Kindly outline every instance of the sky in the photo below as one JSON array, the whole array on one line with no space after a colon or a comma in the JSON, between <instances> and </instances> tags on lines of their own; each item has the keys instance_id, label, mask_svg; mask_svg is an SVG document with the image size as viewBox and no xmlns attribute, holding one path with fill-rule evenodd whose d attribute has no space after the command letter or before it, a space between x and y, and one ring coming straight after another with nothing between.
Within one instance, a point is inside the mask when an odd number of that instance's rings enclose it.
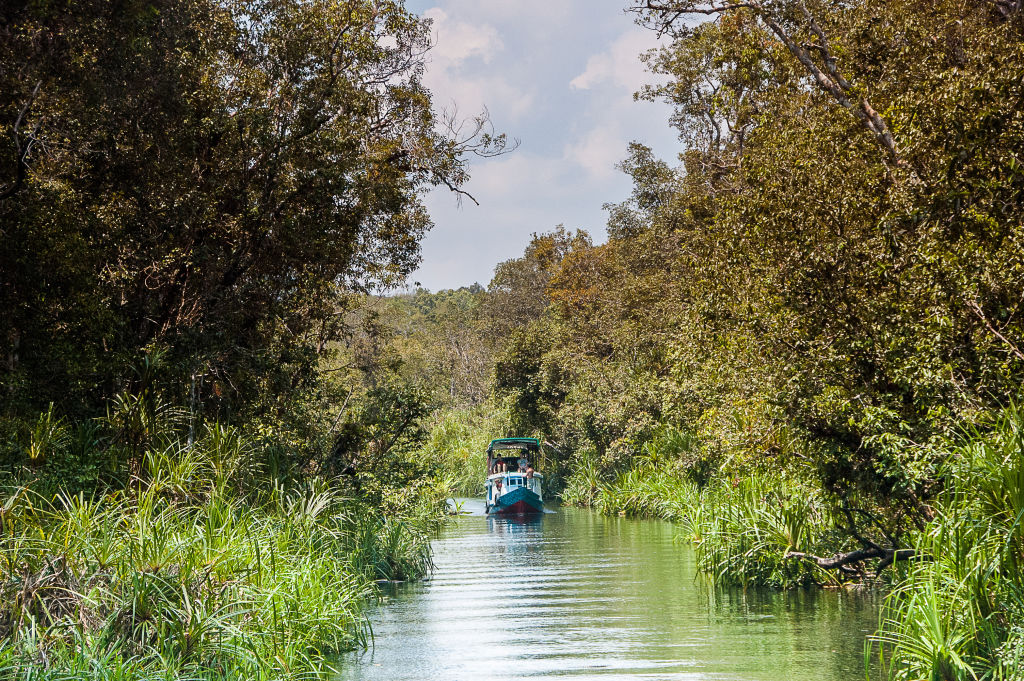
<instances>
[{"instance_id":1,"label":"sky","mask_svg":"<svg viewBox=\"0 0 1024 681\"><path fill-rule=\"evenodd\" d=\"M640 53L659 44L653 32L634 25L632 16L623 12L627 0L408 0L408 9L432 19L435 47L430 51L425 82L434 94L435 108L456 109L463 118L488 108L496 130L521 141L516 151L495 158L471 160L471 179L465 188L481 203L458 199L446 188L434 189L425 200L435 225L422 242L422 265L409 282L435 291L478 283L487 286L498 263L521 255L532 234L546 232L561 224L570 229L585 228L598 243L604 240L607 215L602 206L628 198L631 180L614 166L625 157L627 144L634 140L650 145L660 157L673 162L680 148L675 133L668 125L670 110L667 104L635 101L632 93L654 78L638 59Z\"/></svg>"}]
</instances>

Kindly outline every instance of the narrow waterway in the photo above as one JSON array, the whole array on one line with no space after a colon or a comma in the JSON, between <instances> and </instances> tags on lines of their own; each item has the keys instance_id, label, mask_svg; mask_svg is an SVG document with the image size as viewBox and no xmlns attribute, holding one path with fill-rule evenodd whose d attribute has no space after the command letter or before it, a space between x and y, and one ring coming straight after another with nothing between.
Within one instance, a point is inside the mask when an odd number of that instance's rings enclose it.
<instances>
[{"instance_id":1,"label":"narrow waterway","mask_svg":"<svg viewBox=\"0 0 1024 681\"><path fill-rule=\"evenodd\" d=\"M864 677L864 640L877 624L877 599L862 594L830 591L782 593L711 589L696 575L692 548L673 540L677 529L668 523L603 517L587 511L564 508L529 522L484 518L482 504L467 500L463 508L473 513L459 518L434 544L436 569L429 581L401 586L371 616L376 642L370 650L343 658L343 681L465 681L569 676L578 679L703 679L760 681L847 681Z\"/></svg>"}]
</instances>

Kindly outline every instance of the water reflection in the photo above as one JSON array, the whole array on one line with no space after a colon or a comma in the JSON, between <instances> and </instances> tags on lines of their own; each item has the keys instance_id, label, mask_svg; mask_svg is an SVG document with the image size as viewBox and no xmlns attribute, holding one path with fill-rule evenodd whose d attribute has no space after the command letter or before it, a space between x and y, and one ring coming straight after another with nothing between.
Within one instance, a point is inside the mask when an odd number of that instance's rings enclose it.
<instances>
[{"instance_id":1,"label":"water reflection","mask_svg":"<svg viewBox=\"0 0 1024 681\"><path fill-rule=\"evenodd\" d=\"M436 572L428 582L396 588L390 602L373 614L374 648L342 659L344 680L461 679L512 679L569 675L579 679L741 679L774 680L863 678L863 640L878 619L874 600L855 594L827 592L778 593L708 589L695 573L691 548L673 542L674 528L666 523L607 518L573 508L535 518L485 518L475 504L465 503L463 509L480 514L463 517L435 545Z\"/></svg>"}]
</instances>

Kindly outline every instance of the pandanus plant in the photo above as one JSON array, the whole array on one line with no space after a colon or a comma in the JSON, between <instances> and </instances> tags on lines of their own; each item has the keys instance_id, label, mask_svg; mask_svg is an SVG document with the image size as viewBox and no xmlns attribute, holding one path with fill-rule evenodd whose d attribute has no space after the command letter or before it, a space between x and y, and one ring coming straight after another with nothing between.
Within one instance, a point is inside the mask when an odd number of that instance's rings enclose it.
<instances>
[{"instance_id":1,"label":"pandanus plant","mask_svg":"<svg viewBox=\"0 0 1024 681\"><path fill-rule=\"evenodd\" d=\"M32 429L27 452L30 463L37 465L43 464L51 454L64 450L71 441L65 419L54 414L54 405L51 401L47 410L40 415Z\"/></svg>"}]
</instances>

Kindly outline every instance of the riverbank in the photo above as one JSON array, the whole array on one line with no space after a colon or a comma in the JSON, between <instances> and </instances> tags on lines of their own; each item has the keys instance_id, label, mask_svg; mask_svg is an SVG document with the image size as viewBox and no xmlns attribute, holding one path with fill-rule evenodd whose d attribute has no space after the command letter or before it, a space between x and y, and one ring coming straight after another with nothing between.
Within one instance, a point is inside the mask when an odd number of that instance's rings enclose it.
<instances>
[{"instance_id":1,"label":"riverbank","mask_svg":"<svg viewBox=\"0 0 1024 681\"><path fill-rule=\"evenodd\" d=\"M853 509L836 504L811 478L785 467L738 472L722 469L698 483L664 461L641 459L640 465L608 482L584 462L570 478L562 498L566 503L592 507L608 515L661 518L678 523L680 538L694 545L699 570L716 582L729 585L774 587L831 586L851 582L880 584L891 589L875 643L885 671L891 679L1024 679L1024 672L1024 501L1024 409L1011 405L990 422L968 431L945 451L941 492L927 502L930 521L892 537L885 526L898 526L898 519L874 516L880 509ZM863 560L839 560L861 555Z\"/></svg>"},{"instance_id":2,"label":"riverbank","mask_svg":"<svg viewBox=\"0 0 1024 681\"><path fill-rule=\"evenodd\" d=\"M422 485L402 497L411 501L400 514L361 500L350 483L312 475L298 479L274 476L261 463L273 459L253 436L235 428L212 426L195 442L177 438L147 450L136 476L126 488L87 493L56 492L37 470L25 468L21 485L4 488L0 522L0 679L155 679L202 678L233 679L327 678L334 672L331 660L340 652L368 643L370 633L365 616L366 606L380 598L376 581L421 578L430 568L429 538L442 521L444 490Z\"/></svg>"}]
</instances>

